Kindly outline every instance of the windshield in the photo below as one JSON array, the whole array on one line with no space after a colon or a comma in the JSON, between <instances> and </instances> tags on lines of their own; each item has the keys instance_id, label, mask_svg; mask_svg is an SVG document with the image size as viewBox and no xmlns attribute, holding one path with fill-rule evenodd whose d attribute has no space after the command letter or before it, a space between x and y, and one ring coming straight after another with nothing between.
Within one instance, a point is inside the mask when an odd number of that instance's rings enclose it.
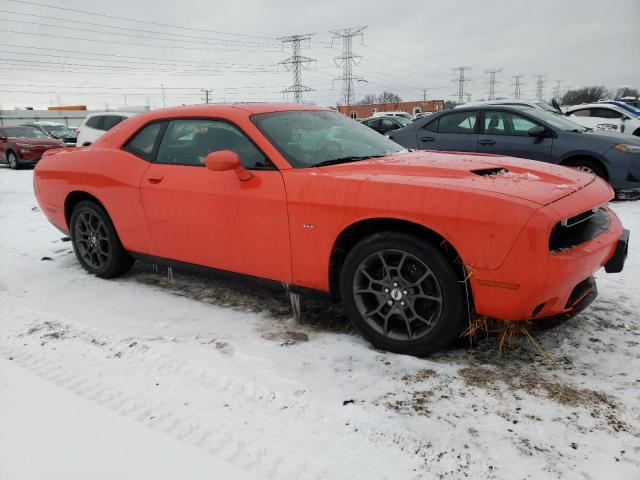
<instances>
[{"instance_id":1,"label":"windshield","mask_svg":"<svg viewBox=\"0 0 640 480\"><path fill-rule=\"evenodd\" d=\"M409 119L403 116L397 116L399 117L394 117L404 126L408 125L412 123L412 120Z\"/></svg>"},{"instance_id":2,"label":"windshield","mask_svg":"<svg viewBox=\"0 0 640 480\"><path fill-rule=\"evenodd\" d=\"M271 142L279 150L292 166L299 168L313 167L319 164L338 163L342 160L351 161L403 152L407 150L368 127L339 113L331 111L288 111L254 115L252 120Z\"/></svg>"},{"instance_id":3,"label":"windshield","mask_svg":"<svg viewBox=\"0 0 640 480\"><path fill-rule=\"evenodd\" d=\"M35 128L29 127L6 127L5 130L8 137L36 138L48 138L46 134Z\"/></svg>"},{"instance_id":4,"label":"windshield","mask_svg":"<svg viewBox=\"0 0 640 480\"><path fill-rule=\"evenodd\" d=\"M63 125L42 125L42 128L48 132L51 133L55 134L71 136L75 136L75 131Z\"/></svg>"},{"instance_id":5,"label":"windshield","mask_svg":"<svg viewBox=\"0 0 640 480\"><path fill-rule=\"evenodd\" d=\"M567 131L578 131L583 132L589 130L583 126L568 119L561 114L544 110L533 110L526 112L548 123L557 128Z\"/></svg>"}]
</instances>

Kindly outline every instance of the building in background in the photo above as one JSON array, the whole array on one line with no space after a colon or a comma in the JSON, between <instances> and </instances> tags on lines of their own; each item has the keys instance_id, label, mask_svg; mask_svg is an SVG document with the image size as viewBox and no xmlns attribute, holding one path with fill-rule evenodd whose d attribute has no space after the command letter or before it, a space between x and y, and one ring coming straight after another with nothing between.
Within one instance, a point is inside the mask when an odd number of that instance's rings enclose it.
<instances>
[{"instance_id":1,"label":"building in background","mask_svg":"<svg viewBox=\"0 0 640 480\"><path fill-rule=\"evenodd\" d=\"M444 110L444 100L429 100L425 101L411 101L386 103L358 104L338 107L340 113L355 118L367 118L371 116L375 113L381 112L402 111L414 116L419 113L428 112L436 112Z\"/></svg>"}]
</instances>

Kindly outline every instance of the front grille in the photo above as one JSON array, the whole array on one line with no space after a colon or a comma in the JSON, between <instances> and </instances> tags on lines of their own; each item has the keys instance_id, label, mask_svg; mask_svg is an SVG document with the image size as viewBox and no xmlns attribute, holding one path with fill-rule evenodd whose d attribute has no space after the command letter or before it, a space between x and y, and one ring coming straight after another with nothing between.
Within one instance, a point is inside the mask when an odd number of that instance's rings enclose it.
<instances>
[{"instance_id":1,"label":"front grille","mask_svg":"<svg viewBox=\"0 0 640 480\"><path fill-rule=\"evenodd\" d=\"M549 249L552 251L560 251L572 248L578 245L594 238L606 231L609 226L610 222L609 216L604 208L599 208L587 211L557 223L553 229L549 241Z\"/></svg>"}]
</instances>

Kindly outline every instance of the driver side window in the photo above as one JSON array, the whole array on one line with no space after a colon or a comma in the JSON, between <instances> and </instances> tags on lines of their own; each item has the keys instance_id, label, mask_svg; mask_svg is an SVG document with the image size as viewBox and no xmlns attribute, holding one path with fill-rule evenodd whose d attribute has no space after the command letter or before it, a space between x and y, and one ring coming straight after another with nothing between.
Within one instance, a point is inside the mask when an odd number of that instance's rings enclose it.
<instances>
[{"instance_id":1,"label":"driver side window","mask_svg":"<svg viewBox=\"0 0 640 480\"><path fill-rule=\"evenodd\" d=\"M222 150L231 150L237 153L244 167L248 169L273 169L273 165L239 129L228 123L216 120L196 119L179 119L170 121L160 145L156 159L156 163L180 165L204 166L206 156L210 153Z\"/></svg>"}]
</instances>

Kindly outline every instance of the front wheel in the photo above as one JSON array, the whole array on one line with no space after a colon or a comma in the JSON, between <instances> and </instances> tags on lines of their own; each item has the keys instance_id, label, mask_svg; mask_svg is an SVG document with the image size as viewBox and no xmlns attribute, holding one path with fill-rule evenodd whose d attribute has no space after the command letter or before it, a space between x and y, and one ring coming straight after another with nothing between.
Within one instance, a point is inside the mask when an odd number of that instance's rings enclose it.
<instances>
[{"instance_id":1,"label":"front wheel","mask_svg":"<svg viewBox=\"0 0 640 480\"><path fill-rule=\"evenodd\" d=\"M70 233L74 251L78 260L85 270L102 278L111 278L119 276L127 272L135 262L121 244L116 231L106 211L99 205L92 201L81 201L73 210L70 221Z\"/></svg>"},{"instance_id":2,"label":"front wheel","mask_svg":"<svg viewBox=\"0 0 640 480\"><path fill-rule=\"evenodd\" d=\"M7 158L7 162L10 167L11 168L15 170L19 169L20 166L18 161L17 156L13 151L10 151L6 154Z\"/></svg>"},{"instance_id":3,"label":"front wheel","mask_svg":"<svg viewBox=\"0 0 640 480\"><path fill-rule=\"evenodd\" d=\"M340 291L345 310L354 325L374 346L398 353L421 356L448 347L464 330L466 313L464 292L449 261L437 248L419 238L409 235L391 232L383 232L369 237L359 242L348 254L341 272L340 281Z\"/></svg>"},{"instance_id":4,"label":"front wheel","mask_svg":"<svg viewBox=\"0 0 640 480\"><path fill-rule=\"evenodd\" d=\"M604 169L601 165L594 161L587 159L577 159L566 163L566 166L588 173L593 174L597 176L606 180L607 177Z\"/></svg>"}]
</instances>

